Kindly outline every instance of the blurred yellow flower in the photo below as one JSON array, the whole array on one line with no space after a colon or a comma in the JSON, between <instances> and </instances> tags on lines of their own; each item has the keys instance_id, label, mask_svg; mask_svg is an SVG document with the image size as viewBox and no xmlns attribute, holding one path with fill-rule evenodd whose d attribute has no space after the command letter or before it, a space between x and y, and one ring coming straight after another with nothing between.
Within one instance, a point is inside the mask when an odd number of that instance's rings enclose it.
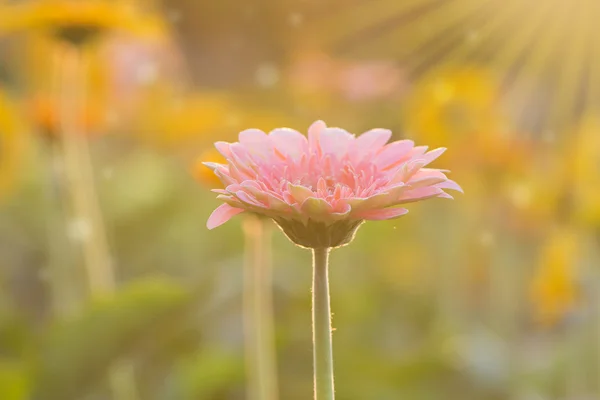
<instances>
[{"instance_id":1,"label":"blurred yellow flower","mask_svg":"<svg viewBox=\"0 0 600 400\"><path fill-rule=\"evenodd\" d=\"M571 153L568 156L572 185L569 189L571 190L574 217L583 224L597 227L600 226L600 115L588 115L581 123L576 132L568 136L573 144Z\"/></svg>"},{"instance_id":2,"label":"blurred yellow flower","mask_svg":"<svg viewBox=\"0 0 600 400\"><path fill-rule=\"evenodd\" d=\"M537 268L531 284L530 293L533 309L533 313L535 321L544 326L551 326L560 322L577 307L579 300L579 289L577 283L577 265L580 248L576 232L567 229L561 228L551 234L547 241L542 247L539 255Z\"/></svg>"},{"instance_id":3,"label":"blurred yellow flower","mask_svg":"<svg viewBox=\"0 0 600 400\"><path fill-rule=\"evenodd\" d=\"M563 211L564 189L560 162L554 161L547 169L531 165L519 174L507 176L502 185L502 196L507 203L508 210L504 210L503 222L508 224L510 229L523 233L534 232L555 221ZM553 176L552 180L548 181L548 176Z\"/></svg>"},{"instance_id":4,"label":"blurred yellow flower","mask_svg":"<svg viewBox=\"0 0 600 400\"><path fill-rule=\"evenodd\" d=\"M447 146L458 141L471 140L480 140L500 131L502 120L497 106L498 94L497 84L491 73L481 69L464 67L457 69L450 69L427 76L418 82L410 94L403 108L403 117L406 130L409 135L418 137L420 141L428 142L433 146Z\"/></svg>"},{"instance_id":5,"label":"blurred yellow flower","mask_svg":"<svg viewBox=\"0 0 600 400\"><path fill-rule=\"evenodd\" d=\"M215 92L204 92L181 96L174 95L167 86L156 87L148 93L134 118L141 139L159 146L170 148L186 145L207 137L211 140L223 132L223 128L228 126L228 122L236 116L236 108L226 94Z\"/></svg>"},{"instance_id":6,"label":"blurred yellow flower","mask_svg":"<svg viewBox=\"0 0 600 400\"><path fill-rule=\"evenodd\" d=\"M21 159L23 147L22 128L16 115L16 110L3 92L0 91L0 197L6 194L12 186L16 176L20 170L19 166Z\"/></svg>"},{"instance_id":7,"label":"blurred yellow flower","mask_svg":"<svg viewBox=\"0 0 600 400\"><path fill-rule=\"evenodd\" d=\"M136 34L153 35L159 32L164 32L164 24L160 19L141 15L131 3L96 0L81 1L67 0L40 0L20 4L0 5L0 36L15 31L35 29L47 29L60 38L78 44L103 32L111 29L128 31Z\"/></svg>"},{"instance_id":8,"label":"blurred yellow flower","mask_svg":"<svg viewBox=\"0 0 600 400\"><path fill-rule=\"evenodd\" d=\"M140 108L134 125L139 127L138 133L141 139L161 147L172 148L183 148L195 144L205 147L207 143L219 140L235 140L240 131L249 127L257 128L268 131L279 126L296 126L295 119L290 115L268 106L259 104L247 105L247 100L236 98L225 92L215 92L203 91L181 96L174 95L167 87L157 87L155 91L149 94Z\"/></svg>"}]
</instances>

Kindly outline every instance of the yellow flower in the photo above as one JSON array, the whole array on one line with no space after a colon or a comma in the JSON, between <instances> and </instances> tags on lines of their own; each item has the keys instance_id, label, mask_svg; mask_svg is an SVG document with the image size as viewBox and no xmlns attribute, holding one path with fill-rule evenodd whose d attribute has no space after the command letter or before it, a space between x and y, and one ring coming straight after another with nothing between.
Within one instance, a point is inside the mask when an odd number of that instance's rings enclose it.
<instances>
[{"instance_id":1,"label":"yellow flower","mask_svg":"<svg viewBox=\"0 0 600 400\"><path fill-rule=\"evenodd\" d=\"M579 303L579 292L577 284L577 267L579 248L577 233L563 228L553 232L540 251L537 269L532 282L530 292L535 320L543 326L551 326L562 321Z\"/></svg>"},{"instance_id":2,"label":"yellow flower","mask_svg":"<svg viewBox=\"0 0 600 400\"><path fill-rule=\"evenodd\" d=\"M406 131L411 135L417 135L419 139L434 146L446 146L453 142L467 138L471 139L499 132L501 119L497 108L498 88L496 82L490 73L480 69L462 67L464 68L447 70L424 77L415 87L404 106L403 115Z\"/></svg>"},{"instance_id":3,"label":"yellow flower","mask_svg":"<svg viewBox=\"0 0 600 400\"><path fill-rule=\"evenodd\" d=\"M0 92L0 197L2 197L10 188L18 172L22 154L23 142L21 134L23 130L15 113L15 109L10 103L4 93Z\"/></svg>"},{"instance_id":4,"label":"yellow flower","mask_svg":"<svg viewBox=\"0 0 600 400\"><path fill-rule=\"evenodd\" d=\"M240 131L249 127L257 128L268 131L280 126L298 126L294 118L285 113L269 107L260 105L246 106L243 101L223 92L198 92L182 97L175 96L165 87L157 87L155 91L147 96L137 115L135 125L139 127L138 133L143 141L147 141L160 147L173 148L181 148L196 144L204 146L216 140L235 140Z\"/></svg>"},{"instance_id":5,"label":"yellow flower","mask_svg":"<svg viewBox=\"0 0 600 400\"><path fill-rule=\"evenodd\" d=\"M79 44L103 32L110 30L125 30L137 34L153 34L164 31L164 24L160 19L140 15L132 5L125 2L94 0L83 1L69 0L41 0L21 4L0 6L0 36L11 32L35 29L46 29L54 33L57 37L74 43Z\"/></svg>"},{"instance_id":6,"label":"yellow flower","mask_svg":"<svg viewBox=\"0 0 600 400\"><path fill-rule=\"evenodd\" d=\"M172 148L200 141L208 136L209 140L222 135L224 128L228 128L228 123L236 114L236 107L226 94L215 92L196 93L183 97L179 97L172 94L168 87L161 86L148 93L140 107L135 118L139 136L143 140L162 147Z\"/></svg>"},{"instance_id":7,"label":"yellow flower","mask_svg":"<svg viewBox=\"0 0 600 400\"><path fill-rule=\"evenodd\" d=\"M558 218L560 213L564 213L564 172L561 164L554 157L552 162L546 164L533 162L517 174L506 175L501 183L501 195L508 207L502 222L509 224L509 228L522 233L534 233L546 227ZM548 176L552 176L552 180L548 180Z\"/></svg>"},{"instance_id":8,"label":"yellow flower","mask_svg":"<svg viewBox=\"0 0 600 400\"><path fill-rule=\"evenodd\" d=\"M600 115L590 115L585 118L580 125L577 131L569 136L573 141L572 151L568 156L570 163L570 174L573 186L569 188L572 192L572 196L574 216L578 221L586 225L600 226Z\"/></svg>"}]
</instances>

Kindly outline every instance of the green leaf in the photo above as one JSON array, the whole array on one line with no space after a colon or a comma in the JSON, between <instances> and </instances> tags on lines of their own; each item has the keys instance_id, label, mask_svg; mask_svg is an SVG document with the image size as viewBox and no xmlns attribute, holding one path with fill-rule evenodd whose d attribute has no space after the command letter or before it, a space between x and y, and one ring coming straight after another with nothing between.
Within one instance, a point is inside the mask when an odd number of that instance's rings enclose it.
<instances>
[{"instance_id":1,"label":"green leaf","mask_svg":"<svg viewBox=\"0 0 600 400\"><path fill-rule=\"evenodd\" d=\"M131 354L143 336L147 340L163 316L177 311L189 303L191 296L180 286L160 280L153 280L131 284L112 297L92 304L77 317L71 320L63 322L52 328L41 344L37 359L34 398L48 400L67 400L81 397L97 384L105 375L110 366L116 361Z\"/></svg>"},{"instance_id":2,"label":"green leaf","mask_svg":"<svg viewBox=\"0 0 600 400\"><path fill-rule=\"evenodd\" d=\"M28 398L29 392L29 378L26 370L19 362L0 361L0 399L5 400L24 400Z\"/></svg>"},{"instance_id":3,"label":"green leaf","mask_svg":"<svg viewBox=\"0 0 600 400\"><path fill-rule=\"evenodd\" d=\"M179 366L179 370L177 376L179 380L179 385L182 391L181 398L190 399L204 399L213 397L217 391L242 383L244 371L244 366L242 357L235 353L218 347L214 347L211 349L205 349L186 360Z\"/></svg>"}]
</instances>

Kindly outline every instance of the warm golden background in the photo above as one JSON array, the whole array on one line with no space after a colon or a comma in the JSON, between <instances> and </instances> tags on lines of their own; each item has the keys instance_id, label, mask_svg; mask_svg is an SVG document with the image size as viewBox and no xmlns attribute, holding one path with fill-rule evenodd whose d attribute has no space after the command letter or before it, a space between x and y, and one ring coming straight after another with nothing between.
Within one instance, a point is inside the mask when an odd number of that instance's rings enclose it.
<instances>
[{"instance_id":1,"label":"warm golden background","mask_svg":"<svg viewBox=\"0 0 600 400\"><path fill-rule=\"evenodd\" d=\"M600 399L600 298L600 34L600 3L596 0L318 0L17 1L0 1L0 400L108 400L108 372L133 367L139 400L236 400L244 398L244 353L242 347L242 237L239 218L210 233L204 224L217 202L207 188L215 182L195 165L198 157L211 158L211 142L234 139L240 129L288 126L304 131L317 118L357 133L375 127L392 128L396 137L449 149L439 162L466 191L453 202L433 201L411 206L409 215L394 221L365 224L352 246L333 252L331 277L337 393L340 400L585 400ZM276 339L282 400L305 400L312 397L310 313L310 253L296 248L277 231L273 232ZM64 115L81 121L71 152L59 143ZM102 214L88 220L77 215L78 192L85 206L97 198ZM67 62L69 43L79 39L83 62L78 70ZM114 281L104 287L102 273L93 269L104 262L113 262ZM64 109L64 90L77 90L80 101ZM107 243L93 237L98 228L106 231ZM63 161L80 150L89 156Z\"/></svg>"}]
</instances>

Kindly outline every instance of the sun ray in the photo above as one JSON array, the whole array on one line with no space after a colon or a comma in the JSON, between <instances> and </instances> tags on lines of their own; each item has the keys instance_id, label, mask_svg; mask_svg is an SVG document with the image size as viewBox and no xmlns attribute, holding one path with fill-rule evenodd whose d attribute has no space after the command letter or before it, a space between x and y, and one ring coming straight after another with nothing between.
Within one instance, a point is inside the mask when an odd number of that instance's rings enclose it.
<instances>
[{"instance_id":1,"label":"sun ray","mask_svg":"<svg viewBox=\"0 0 600 400\"><path fill-rule=\"evenodd\" d=\"M495 8L487 10L491 15L488 21L482 24L469 33L473 35L470 39L470 44L468 35L465 41L453 47L449 47L444 54L429 55L428 59L422 61L418 60L413 63L409 64L409 69L413 70L417 74L423 71L434 72L436 69L441 68L448 64L463 63L467 60L472 60L474 55L481 52L481 48L489 48L491 43L497 38L499 31L505 30L515 19L515 16L524 11L523 8L526 3L513 0L500 9ZM423 52L430 53L425 45Z\"/></svg>"},{"instance_id":2,"label":"sun ray","mask_svg":"<svg viewBox=\"0 0 600 400\"><path fill-rule=\"evenodd\" d=\"M508 24L498 28L504 32L497 32L500 34L495 35L496 41L502 43L492 57L491 62L495 69L510 69L514 67L517 60L523 56L530 48L535 46L536 36L543 28L551 8L550 2L545 2L526 10L521 10L528 12L530 16L528 23L518 25L512 33L509 39L506 38ZM518 0L513 3L519 3ZM520 3L524 4L531 5L526 3Z\"/></svg>"},{"instance_id":3,"label":"sun ray","mask_svg":"<svg viewBox=\"0 0 600 400\"><path fill-rule=\"evenodd\" d=\"M414 38L408 45L401 48L394 48L389 52L393 56L400 59L409 66L417 62L416 58L424 58L435 54L454 44L466 40L470 31L474 30L468 27L469 22L474 25L478 16L485 14L486 8L490 3L483 1L475 4L471 8L466 10L462 13L454 16L444 24L443 28L439 28L435 30L423 30L427 33L419 37Z\"/></svg>"},{"instance_id":4,"label":"sun ray","mask_svg":"<svg viewBox=\"0 0 600 400\"><path fill-rule=\"evenodd\" d=\"M319 17L309 29L319 39L319 44L336 49L345 49L352 48L359 42L368 41L368 37L379 34L381 30L385 30L387 24L391 23L395 25L401 21L401 17L437 4L440 0L407 0L400 2L393 0L374 0L343 8L336 12L335 19ZM352 33L348 35L348 26L352 26ZM394 10L393 14L390 14L390 9ZM394 16L390 22L390 15Z\"/></svg>"},{"instance_id":5,"label":"sun ray","mask_svg":"<svg viewBox=\"0 0 600 400\"><path fill-rule=\"evenodd\" d=\"M600 0L548 0L544 1L522 0L413 0L400 1L374 0L371 4L364 2L344 13L343 23L332 28L333 35L327 39L332 48L344 55L361 57L390 58L397 60L406 68L409 76L415 78L454 66L471 64L492 69L501 78L506 107L513 108L513 115L520 127L538 133L546 127L559 130L572 122L586 109L600 108L600 35L596 34L596 21L600 21Z\"/></svg>"},{"instance_id":6,"label":"sun ray","mask_svg":"<svg viewBox=\"0 0 600 400\"><path fill-rule=\"evenodd\" d=\"M591 43L589 49L589 75L587 83L587 106L589 111L600 112L600 36L595 32L589 38ZM590 18L590 31L594 31L594 25L599 20L595 17L600 16L600 2L592 2L589 3L591 7Z\"/></svg>"},{"instance_id":7,"label":"sun ray","mask_svg":"<svg viewBox=\"0 0 600 400\"><path fill-rule=\"evenodd\" d=\"M464 3L460 0L448 0L437 7L429 9L417 18L413 18L409 20L404 24L400 26L396 25L392 31L389 31L375 39L370 41L365 41L357 44L352 53L363 54L370 56L377 54L385 54L391 57L402 60L422 48L422 44L426 42L433 36L448 29L450 27L457 25L481 6L481 2L472 2ZM363 48L368 45L368 49Z\"/></svg>"},{"instance_id":8,"label":"sun ray","mask_svg":"<svg viewBox=\"0 0 600 400\"><path fill-rule=\"evenodd\" d=\"M506 76L504 84L508 89L508 99L522 88L531 87L533 84L534 90L528 94L535 97L536 107L542 109L541 114L546 115L548 108L548 102L550 101L547 84L548 66L551 61L552 51L556 44L560 39L562 31L561 29L563 21L559 19L554 19L547 21L552 23L544 24L538 31L539 38L536 42L536 46L531 46L530 50L526 55L522 62L516 64L512 72L509 72ZM529 129L541 131L541 120L533 121L531 117L535 115L528 107L524 107L520 110L516 110L517 120L522 121L529 125ZM553 9L554 13L558 10ZM525 117L527 113L529 118Z\"/></svg>"},{"instance_id":9,"label":"sun ray","mask_svg":"<svg viewBox=\"0 0 600 400\"><path fill-rule=\"evenodd\" d=\"M584 75L586 65L585 61L587 57L586 50L589 51L588 40L593 31L589 30L590 10L587 2L582 2L578 3L574 3L571 13L572 19L575 23L570 34L570 39L566 45L569 49L568 56L560 53L560 49L556 49L557 61L562 64L558 77L557 91L555 96L557 100L553 104L550 114L549 124L553 125L558 125L562 122L571 123L580 111L575 108L578 103L577 95L579 94L581 77ZM565 16L567 20L569 16Z\"/></svg>"}]
</instances>

